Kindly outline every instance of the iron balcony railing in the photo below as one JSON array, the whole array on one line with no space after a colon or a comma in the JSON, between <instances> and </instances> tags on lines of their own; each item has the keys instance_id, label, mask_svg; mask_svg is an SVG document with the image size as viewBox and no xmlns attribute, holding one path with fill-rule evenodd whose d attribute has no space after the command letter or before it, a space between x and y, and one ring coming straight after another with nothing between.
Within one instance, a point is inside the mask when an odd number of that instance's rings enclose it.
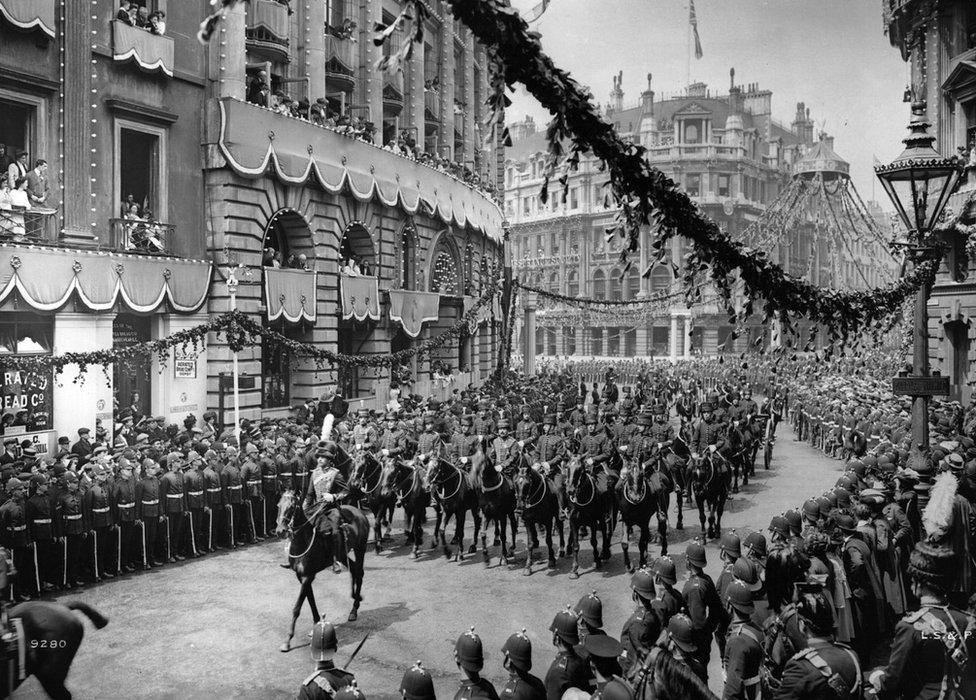
<instances>
[{"instance_id":1,"label":"iron balcony railing","mask_svg":"<svg viewBox=\"0 0 976 700\"><path fill-rule=\"evenodd\" d=\"M163 255L171 253L176 228L175 225L153 221L147 221L139 219L110 219L110 237L109 244L113 249L128 252Z\"/></svg>"}]
</instances>

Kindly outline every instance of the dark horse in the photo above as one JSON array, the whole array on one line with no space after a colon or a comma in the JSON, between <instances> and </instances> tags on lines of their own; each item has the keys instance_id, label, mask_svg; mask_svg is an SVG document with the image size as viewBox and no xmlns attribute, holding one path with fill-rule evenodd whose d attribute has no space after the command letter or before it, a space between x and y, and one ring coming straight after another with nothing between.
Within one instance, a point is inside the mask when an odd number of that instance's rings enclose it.
<instances>
[{"instance_id":1,"label":"dark horse","mask_svg":"<svg viewBox=\"0 0 976 700\"><path fill-rule=\"evenodd\" d=\"M570 578L579 578L579 532L581 527L585 526L589 528L595 568L599 568L601 561L601 554L597 542L597 530L603 534L603 558L609 558L610 543L609 545L608 515L611 510L610 500L614 497L609 491L601 492L598 487L596 478L582 463L578 456L573 456L568 463L567 497L569 516L569 531L568 546L573 556L573 565Z\"/></svg>"},{"instance_id":2,"label":"dark horse","mask_svg":"<svg viewBox=\"0 0 976 700\"><path fill-rule=\"evenodd\" d=\"M451 549L446 539L445 532L452 517L455 522L455 533L452 543L458 545L453 557L454 561L463 561L464 553L463 539L466 515L470 510L473 518L476 539L481 526L481 519L477 494L469 481L469 476L458 467L443 459L431 460L428 476L430 488L434 497L436 518L435 522L434 543L439 539L446 558L451 559Z\"/></svg>"},{"instance_id":3,"label":"dark horse","mask_svg":"<svg viewBox=\"0 0 976 700\"><path fill-rule=\"evenodd\" d=\"M483 518L483 528L480 533L485 566L489 566L490 558L487 543L488 522L493 523L495 536L494 546L501 546L502 552L500 564L508 562L514 556L517 526L516 511L516 494L512 479L498 466L487 456L480 471L480 480L475 485ZM520 454L513 459L513 466L505 470L515 472L525 464L525 456ZM507 532L510 528L512 538L510 551L508 546Z\"/></svg>"},{"instance_id":4,"label":"dark horse","mask_svg":"<svg viewBox=\"0 0 976 700\"><path fill-rule=\"evenodd\" d=\"M4 685L0 692L4 692L11 687L16 687L29 676L34 675L52 700L69 700L72 696L64 684L72 662L84 636L84 625L72 611L82 612L98 630L105 627L109 620L85 603L74 601L64 604L42 601L30 601L15 606L7 613L11 622L22 627L25 655L22 677L4 678Z\"/></svg>"},{"instance_id":5,"label":"dark horse","mask_svg":"<svg viewBox=\"0 0 976 700\"><path fill-rule=\"evenodd\" d=\"M689 468L692 491L697 505L702 533L708 539L717 537L721 531L721 520L729 491L729 477L722 467L723 458L716 453L691 458ZM708 510L708 525L706 530L706 506Z\"/></svg>"},{"instance_id":6,"label":"dark horse","mask_svg":"<svg viewBox=\"0 0 976 700\"><path fill-rule=\"evenodd\" d=\"M667 531L667 517L672 485L671 479L666 470L647 465L663 465L663 460L653 458L643 465L637 458L621 471L621 479L617 486L617 500L620 516L625 528L625 535L621 543L625 565L630 573L635 570L629 555L629 546L634 526L638 528L640 532L638 543L639 555L639 566L643 567L647 560L647 550L650 539L650 519L656 515L659 538L661 543L661 556L666 556L668 552Z\"/></svg>"},{"instance_id":7,"label":"dark horse","mask_svg":"<svg viewBox=\"0 0 976 700\"><path fill-rule=\"evenodd\" d=\"M404 510L408 544L413 543L412 557L418 559L423 538L423 525L426 515L426 509L430 502L430 495L424 485L421 468L413 463L390 459L384 468L381 491L382 495L396 498L395 502L401 504Z\"/></svg>"},{"instance_id":8,"label":"dark horse","mask_svg":"<svg viewBox=\"0 0 976 700\"><path fill-rule=\"evenodd\" d=\"M280 537L286 534L290 537L288 556L290 565L301 585L299 595L292 611L292 619L287 640L281 647L281 651L288 651L303 604L307 598L315 624L320 618L315 601L312 585L316 575L336 562L345 564L350 572L353 606L348 617L348 621L356 621L362 597L362 587L369 526L366 516L357 508L345 505L339 506L340 521L338 538L322 534L307 516L294 491L290 489L283 493L279 502L276 532ZM337 538L340 546L339 551L335 551Z\"/></svg>"},{"instance_id":9,"label":"dark horse","mask_svg":"<svg viewBox=\"0 0 976 700\"><path fill-rule=\"evenodd\" d=\"M756 437L746 421L740 420L734 420L728 431L729 441L729 462L732 469L732 493L739 493L739 479L741 474L742 487L748 485L749 477L754 474L754 458L756 447Z\"/></svg>"},{"instance_id":10,"label":"dark horse","mask_svg":"<svg viewBox=\"0 0 976 700\"><path fill-rule=\"evenodd\" d=\"M710 692L706 684L692 672L688 666L674 658L668 650L660 646L654 646L640 665L634 667L632 675L628 678L634 690L632 696L637 700L717 700L716 696ZM589 691L583 691L576 688L571 688L562 696L563 700L588 700L591 696Z\"/></svg>"},{"instance_id":11,"label":"dark horse","mask_svg":"<svg viewBox=\"0 0 976 700\"><path fill-rule=\"evenodd\" d=\"M544 531L548 554L548 569L556 568L556 559L553 547L552 533L554 524L558 528L559 540L559 557L565 556L564 532L562 522L558 518L559 505L552 481L533 468L524 463L520 467L514 483L516 496L517 512L521 514L527 537L527 550L524 574L531 575L535 548L539 546L537 527L541 527Z\"/></svg>"},{"instance_id":12,"label":"dark horse","mask_svg":"<svg viewBox=\"0 0 976 700\"><path fill-rule=\"evenodd\" d=\"M363 451L353 460L353 467L349 480L349 487L356 503L364 501L373 515L374 549L378 554L381 550L381 541L383 537L383 528L386 527L386 537L390 537L390 530L395 508L395 498L393 494L383 489L383 477L384 467L371 453Z\"/></svg>"}]
</instances>

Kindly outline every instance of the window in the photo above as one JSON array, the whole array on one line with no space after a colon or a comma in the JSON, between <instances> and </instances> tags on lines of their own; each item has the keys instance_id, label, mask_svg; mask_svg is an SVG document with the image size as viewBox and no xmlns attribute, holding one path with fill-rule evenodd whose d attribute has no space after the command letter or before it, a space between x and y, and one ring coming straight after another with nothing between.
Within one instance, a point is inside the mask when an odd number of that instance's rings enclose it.
<instances>
[{"instance_id":1,"label":"window","mask_svg":"<svg viewBox=\"0 0 976 700\"><path fill-rule=\"evenodd\" d=\"M639 271L636 265L632 265L626 276L625 291L625 300L634 300L640 291L640 276Z\"/></svg>"},{"instance_id":2,"label":"window","mask_svg":"<svg viewBox=\"0 0 976 700\"><path fill-rule=\"evenodd\" d=\"M579 206L579 188L573 187L570 191L570 209L577 209Z\"/></svg>"},{"instance_id":3,"label":"window","mask_svg":"<svg viewBox=\"0 0 976 700\"><path fill-rule=\"evenodd\" d=\"M567 278L567 295L573 297L579 296L579 284L577 271L574 269L569 272Z\"/></svg>"},{"instance_id":4,"label":"window","mask_svg":"<svg viewBox=\"0 0 976 700\"><path fill-rule=\"evenodd\" d=\"M560 250L557 231L551 231L551 250L552 254L559 254Z\"/></svg>"},{"instance_id":5,"label":"window","mask_svg":"<svg viewBox=\"0 0 976 700\"><path fill-rule=\"evenodd\" d=\"M143 218L153 218L158 221L166 221L168 217L166 189L166 130L117 119L115 129L115 188L120 217L134 212Z\"/></svg>"},{"instance_id":6,"label":"window","mask_svg":"<svg viewBox=\"0 0 976 700\"><path fill-rule=\"evenodd\" d=\"M416 233L412 226L408 225L402 230L399 251L399 276L400 288L408 290L412 290L416 288Z\"/></svg>"},{"instance_id":7,"label":"window","mask_svg":"<svg viewBox=\"0 0 976 700\"><path fill-rule=\"evenodd\" d=\"M665 293L670 289L671 283L671 274L668 268L663 265L658 265L652 270L650 280L650 290L652 294L657 293Z\"/></svg>"},{"instance_id":8,"label":"window","mask_svg":"<svg viewBox=\"0 0 976 700\"><path fill-rule=\"evenodd\" d=\"M698 143L701 141L702 127L700 120L684 121L684 142L690 144Z\"/></svg>"},{"instance_id":9,"label":"window","mask_svg":"<svg viewBox=\"0 0 976 700\"><path fill-rule=\"evenodd\" d=\"M718 178L717 195L720 197L726 197L730 196L730 179L728 175L720 174L719 173Z\"/></svg>"},{"instance_id":10,"label":"window","mask_svg":"<svg viewBox=\"0 0 976 700\"><path fill-rule=\"evenodd\" d=\"M20 152L27 152L29 159L28 169L33 167L33 161L47 156L37 152L37 147L35 130L36 126L36 109L33 105L13 99L4 99L4 93L0 90L0 167L4 168L15 159ZM5 168L2 174L6 175Z\"/></svg>"},{"instance_id":11,"label":"window","mask_svg":"<svg viewBox=\"0 0 976 700\"><path fill-rule=\"evenodd\" d=\"M531 201L530 197L527 197L521 201L523 201L523 212L527 217L530 213L530 209Z\"/></svg>"},{"instance_id":12,"label":"window","mask_svg":"<svg viewBox=\"0 0 976 700\"><path fill-rule=\"evenodd\" d=\"M970 149L976 141L976 99L963 104L966 122L965 131L965 146Z\"/></svg>"},{"instance_id":13,"label":"window","mask_svg":"<svg viewBox=\"0 0 976 700\"><path fill-rule=\"evenodd\" d=\"M686 184L685 188L688 195L692 197L696 197L700 195L701 185L701 175L696 173L686 175Z\"/></svg>"},{"instance_id":14,"label":"window","mask_svg":"<svg viewBox=\"0 0 976 700\"><path fill-rule=\"evenodd\" d=\"M279 344L270 341L266 338L262 338L261 351L262 391L262 409L287 407L290 403L290 389L291 369L289 353ZM284 331L287 336L290 331L286 326Z\"/></svg>"},{"instance_id":15,"label":"window","mask_svg":"<svg viewBox=\"0 0 976 700\"><path fill-rule=\"evenodd\" d=\"M51 371L36 372L4 368L0 359L0 409L2 416L0 423L0 435L9 426L15 426L20 432L50 429L53 412L53 385ZM0 315L0 355L29 354L51 354L53 345L53 317L31 313L5 312Z\"/></svg>"},{"instance_id":16,"label":"window","mask_svg":"<svg viewBox=\"0 0 976 700\"><path fill-rule=\"evenodd\" d=\"M563 335L563 344L564 354L568 355L572 355L576 353L576 329L573 327L565 327L562 329Z\"/></svg>"},{"instance_id":17,"label":"window","mask_svg":"<svg viewBox=\"0 0 976 700\"><path fill-rule=\"evenodd\" d=\"M593 295L595 299L603 300L606 299L606 274L601 270L596 270L593 274Z\"/></svg>"},{"instance_id":18,"label":"window","mask_svg":"<svg viewBox=\"0 0 976 700\"><path fill-rule=\"evenodd\" d=\"M591 341L590 354L595 355L603 355L603 328L591 328Z\"/></svg>"},{"instance_id":19,"label":"window","mask_svg":"<svg viewBox=\"0 0 976 700\"><path fill-rule=\"evenodd\" d=\"M611 300L618 301L622 299L621 294L621 281L620 272L618 269L614 269L610 272L609 279L609 299Z\"/></svg>"},{"instance_id":20,"label":"window","mask_svg":"<svg viewBox=\"0 0 976 700\"><path fill-rule=\"evenodd\" d=\"M50 354L53 350L53 319L30 313L5 313L0 316L0 355L29 354Z\"/></svg>"}]
</instances>

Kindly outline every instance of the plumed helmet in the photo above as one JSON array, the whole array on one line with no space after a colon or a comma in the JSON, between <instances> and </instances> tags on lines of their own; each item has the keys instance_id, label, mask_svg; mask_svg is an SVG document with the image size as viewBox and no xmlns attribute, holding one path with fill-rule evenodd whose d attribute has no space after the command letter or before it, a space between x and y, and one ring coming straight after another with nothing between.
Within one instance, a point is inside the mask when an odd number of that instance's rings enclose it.
<instances>
[{"instance_id":1,"label":"plumed helmet","mask_svg":"<svg viewBox=\"0 0 976 700\"><path fill-rule=\"evenodd\" d=\"M730 530L722 535L720 542L720 550L734 558L738 558L741 557L741 540L734 530Z\"/></svg>"},{"instance_id":2,"label":"plumed helmet","mask_svg":"<svg viewBox=\"0 0 976 700\"><path fill-rule=\"evenodd\" d=\"M909 558L908 572L912 579L921 584L930 586L944 592L953 578L954 558L953 550L946 546L923 540L916 544Z\"/></svg>"},{"instance_id":3,"label":"plumed helmet","mask_svg":"<svg viewBox=\"0 0 976 700\"><path fill-rule=\"evenodd\" d=\"M759 579L759 573L755 563L745 557L741 557L733 564L732 573L734 578L740 581L748 587L750 591L758 590L763 585Z\"/></svg>"},{"instance_id":4,"label":"plumed helmet","mask_svg":"<svg viewBox=\"0 0 976 700\"><path fill-rule=\"evenodd\" d=\"M506 429L510 428L510 423L509 419L505 418L500 418L497 424L497 428L501 429L502 428Z\"/></svg>"},{"instance_id":5,"label":"plumed helmet","mask_svg":"<svg viewBox=\"0 0 976 700\"><path fill-rule=\"evenodd\" d=\"M833 606L822 591L804 591L799 593L796 604L798 614L804 619L814 633L832 633L834 622Z\"/></svg>"},{"instance_id":6,"label":"plumed helmet","mask_svg":"<svg viewBox=\"0 0 976 700\"><path fill-rule=\"evenodd\" d=\"M594 589L578 601L574 609L577 614L589 625L596 628L602 628L603 624L602 614L603 610L602 602Z\"/></svg>"},{"instance_id":7,"label":"plumed helmet","mask_svg":"<svg viewBox=\"0 0 976 700\"><path fill-rule=\"evenodd\" d=\"M754 611L753 593L745 583L735 578L729 585L726 592L726 600L725 602L740 612L748 614Z\"/></svg>"},{"instance_id":8,"label":"plumed helmet","mask_svg":"<svg viewBox=\"0 0 976 700\"><path fill-rule=\"evenodd\" d=\"M321 619L313 628L312 633L312 638L310 647L313 660L318 661L330 660L334 657L338 647L338 643L335 626Z\"/></svg>"},{"instance_id":9,"label":"plumed helmet","mask_svg":"<svg viewBox=\"0 0 976 700\"><path fill-rule=\"evenodd\" d=\"M755 557L764 558L767 553L767 542L765 537L760 531L754 531L747 536L744 544L747 550L749 550Z\"/></svg>"},{"instance_id":10,"label":"plumed helmet","mask_svg":"<svg viewBox=\"0 0 976 700\"><path fill-rule=\"evenodd\" d=\"M700 568L704 568L706 565L706 551L704 546L698 542L690 542L686 548L686 557L688 562Z\"/></svg>"},{"instance_id":11,"label":"plumed helmet","mask_svg":"<svg viewBox=\"0 0 976 700\"><path fill-rule=\"evenodd\" d=\"M525 672L530 671L532 665L531 658L532 647L531 642L526 635L526 631L523 627L521 631L510 635L502 647L502 652L506 655L513 666Z\"/></svg>"},{"instance_id":12,"label":"plumed helmet","mask_svg":"<svg viewBox=\"0 0 976 700\"><path fill-rule=\"evenodd\" d=\"M543 418L543 425L556 425L556 418L555 414L546 414Z\"/></svg>"},{"instance_id":13,"label":"plumed helmet","mask_svg":"<svg viewBox=\"0 0 976 700\"><path fill-rule=\"evenodd\" d=\"M481 639L474 631L473 625L469 630L460 636L457 640L455 646L455 652L458 662L463 669L474 672L479 672L483 667L484 660L483 655L483 648Z\"/></svg>"},{"instance_id":14,"label":"plumed helmet","mask_svg":"<svg viewBox=\"0 0 976 700\"><path fill-rule=\"evenodd\" d=\"M575 645L579 643L578 623L578 618L571 606L567 606L567 608L557 613L554 617L549 629L565 642L570 643Z\"/></svg>"},{"instance_id":15,"label":"plumed helmet","mask_svg":"<svg viewBox=\"0 0 976 700\"><path fill-rule=\"evenodd\" d=\"M671 558L667 556L662 556L656 560L654 567L656 577L669 584L673 585L677 580L675 564Z\"/></svg>"},{"instance_id":16,"label":"plumed helmet","mask_svg":"<svg viewBox=\"0 0 976 700\"><path fill-rule=\"evenodd\" d=\"M352 679L349 685L342 687L335 693L334 700L365 700L365 695L358 687L356 680Z\"/></svg>"},{"instance_id":17,"label":"plumed helmet","mask_svg":"<svg viewBox=\"0 0 976 700\"><path fill-rule=\"evenodd\" d=\"M692 653L697 652L697 646L694 641L694 633L692 620L686 615L682 613L677 613L670 618L667 627L668 634L677 647L685 652Z\"/></svg>"},{"instance_id":18,"label":"plumed helmet","mask_svg":"<svg viewBox=\"0 0 976 700\"><path fill-rule=\"evenodd\" d=\"M647 568L641 568L633 574L631 581L631 588L641 596L648 599L653 598L655 594L655 590L653 574Z\"/></svg>"},{"instance_id":19,"label":"plumed helmet","mask_svg":"<svg viewBox=\"0 0 976 700\"><path fill-rule=\"evenodd\" d=\"M433 682L431 675L422 665L421 661L418 660L412 667L407 669L402 678L400 686L400 690L403 696L407 700L436 700Z\"/></svg>"},{"instance_id":20,"label":"plumed helmet","mask_svg":"<svg viewBox=\"0 0 976 700\"><path fill-rule=\"evenodd\" d=\"M789 535L790 527L788 520L783 515L776 515L772 517L768 528L771 533L775 533L785 537Z\"/></svg>"}]
</instances>

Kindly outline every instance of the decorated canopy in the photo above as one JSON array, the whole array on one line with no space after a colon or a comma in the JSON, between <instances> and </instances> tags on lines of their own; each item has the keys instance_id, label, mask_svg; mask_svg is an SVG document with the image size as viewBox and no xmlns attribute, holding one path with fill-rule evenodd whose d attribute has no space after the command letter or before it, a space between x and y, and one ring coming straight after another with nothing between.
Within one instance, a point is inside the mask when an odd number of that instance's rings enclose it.
<instances>
[{"instance_id":1,"label":"decorated canopy","mask_svg":"<svg viewBox=\"0 0 976 700\"><path fill-rule=\"evenodd\" d=\"M435 293L403 290L390 290L390 319L395 322L399 322L407 335L414 338L420 335L423 327L423 323L435 321L439 318L440 295Z\"/></svg>"},{"instance_id":2,"label":"decorated canopy","mask_svg":"<svg viewBox=\"0 0 976 700\"><path fill-rule=\"evenodd\" d=\"M267 317L270 322L282 317L291 323L306 322L314 325L316 318L316 272L305 270L270 268L265 267L263 272Z\"/></svg>"},{"instance_id":3,"label":"decorated canopy","mask_svg":"<svg viewBox=\"0 0 976 700\"><path fill-rule=\"evenodd\" d=\"M340 291L342 307L342 319L347 320L353 318L357 321L363 321L367 318L374 320L380 320L378 280L374 277L352 276L340 276Z\"/></svg>"}]
</instances>

